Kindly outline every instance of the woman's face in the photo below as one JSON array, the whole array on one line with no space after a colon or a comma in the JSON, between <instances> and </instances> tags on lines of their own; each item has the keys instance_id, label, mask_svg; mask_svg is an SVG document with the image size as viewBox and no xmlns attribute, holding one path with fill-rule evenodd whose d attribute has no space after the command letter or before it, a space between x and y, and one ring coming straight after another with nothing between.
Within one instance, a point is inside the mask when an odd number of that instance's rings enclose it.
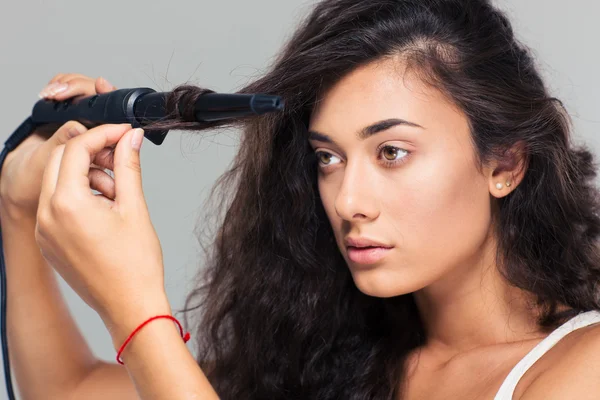
<instances>
[{"instance_id":1,"label":"woman's face","mask_svg":"<svg viewBox=\"0 0 600 400\"><path fill-rule=\"evenodd\" d=\"M323 204L335 234L337 243L359 289L366 294L378 297L389 297L417 291L450 274L459 275L483 258L491 223L490 187L496 183L478 171L466 116L437 90L424 86L414 75L405 75L398 61L388 60L361 67L345 77L327 92L312 114L309 129L311 133L310 145L317 153L319 168L318 185ZM348 237L374 240L392 248L382 251L383 257L378 260L356 260L345 241ZM392 120L370 129L366 128L387 120Z\"/></svg>"}]
</instances>

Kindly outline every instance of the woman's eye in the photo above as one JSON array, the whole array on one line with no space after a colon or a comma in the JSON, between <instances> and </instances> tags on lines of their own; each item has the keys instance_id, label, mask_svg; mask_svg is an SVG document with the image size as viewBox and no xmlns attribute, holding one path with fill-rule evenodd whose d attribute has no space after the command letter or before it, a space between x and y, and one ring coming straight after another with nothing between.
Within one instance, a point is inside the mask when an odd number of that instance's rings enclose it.
<instances>
[{"instance_id":1,"label":"woman's eye","mask_svg":"<svg viewBox=\"0 0 600 400\"><path fill-rule=\"evenodd\" d=\"M378 150L379 158L382 162L384 166L391 167L397 164L404 162L411 152L394 146L384 145ZM325 167L335 164L335 162L331 162L332 158L340 160L339 158L330 153L322 151L317 151L316 156L319 164Z\"/></svg>"},{"instance_id":2,"label":"woman's eye","mask_svg":"<svg viewBox=\"0 0 600 400\"><path fill-rule=\"evenodd\" d=\"M321 151L317 152L316 153L317 158L321 164L326 166L331 165L330 162L332 158L337 158L337 157L329 153Z\"/></svg>"},{"instance_id":3,"label":"woman's eye","mask_svg":"<svg viewBox=\"0 0 600 400\"><path fill-rule=\"evenodd\" d=\"M382 150L382 154L386 160L390 161L394 161L396 160L400 149L395 147L389 146L385 146ZM390 156L389 158L387 157Z\"/></svg>"}]
</instances>

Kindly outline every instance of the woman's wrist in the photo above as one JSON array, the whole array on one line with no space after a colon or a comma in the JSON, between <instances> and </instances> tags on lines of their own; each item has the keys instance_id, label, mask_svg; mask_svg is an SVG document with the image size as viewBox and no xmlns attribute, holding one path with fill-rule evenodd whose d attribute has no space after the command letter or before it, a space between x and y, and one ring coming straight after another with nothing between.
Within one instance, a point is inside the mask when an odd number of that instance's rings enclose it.
<instances>
[{"instance_id":1,"label":"woman's wrist","mask_svg":"<svg viewBox=\"0 0 600 400\"><path fill-rule=\"evenodd\" d=\"M25 225L27 228L31 227L35 228L37 217L36 213L32 212L10 204L5 202L0 202L0 221L3 226L5 226L9 224L19 226ZM34 232L32 230L32 235Z\"/></svg>"},{"instance_id":2,"label":"woman's wrist","mask_svg":"<svg viewBox=\"0 0 600 400\"><path fill-rule=\"evenodd\" d=\"M203 372L182 338L179 329L171 319L160 318L150 322L137 332L121 354L121 359L139 394L141 399L195 399L218 400L219 397Z\"/></svg>"},{"instance_id":3,"label":"woman's wrist","mask_svg":"<svg viewBox=\"0 0 600 400\"><path fill-rule=\"evenodd\" d=\"M137 307L131 307L131 304L126 305L119 310L116 310L100 315L106 326L112 338L114 349L117 351L133 331L141 324L150 318L159 315L171 315L171 308L166 293L153 293L152 295L145 297L153 300L147 300L141 305ZM172 329L177 329L173 321L168 321L174 328ZM127 347L129 347L135 339L134 337ZM142 330L146 329L149 326L144 326ZM159 321L152 321L150 325ZM137 336L141 331L135 334Z\"/></svg>"}]
</instances>

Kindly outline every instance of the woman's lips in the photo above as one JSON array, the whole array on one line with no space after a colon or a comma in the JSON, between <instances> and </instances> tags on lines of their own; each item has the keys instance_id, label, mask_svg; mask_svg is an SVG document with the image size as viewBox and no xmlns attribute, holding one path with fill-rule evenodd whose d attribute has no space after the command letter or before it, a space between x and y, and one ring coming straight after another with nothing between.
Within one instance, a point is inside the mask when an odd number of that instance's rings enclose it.
<instances>
[{"instance_id":1,"label":"woman's lips","mask_svg":"<svg viewBox=\"0 0 600 400\"><path fill-rule=\"evenodd\" d=\"M363 264L372 264L377 262L387 255L392 248L376 247L368 247L360 248L348 246L347 251L349 259L356 263Z\"/></svg>"}]
</instances>

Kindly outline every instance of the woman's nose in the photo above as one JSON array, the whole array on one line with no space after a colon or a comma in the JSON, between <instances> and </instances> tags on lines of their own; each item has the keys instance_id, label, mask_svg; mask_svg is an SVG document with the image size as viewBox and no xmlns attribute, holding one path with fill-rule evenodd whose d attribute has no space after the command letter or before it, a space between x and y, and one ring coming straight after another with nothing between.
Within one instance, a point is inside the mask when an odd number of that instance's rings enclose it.
<instances>
[{"instance_id":1,"label":"woman's nose","mask_svg":"<svg viewBox=\"0 0 600 400\"><path fill-rule=\"evenodd\" d=\"M376 189L376 183L372 176L366 168L361 168L357 165L351 166L348 164L345 170L343 181L336 196L335 203L335 208L337 213L342 219L350 221L356 219L373 219L377 217L379 213L376 205L380 202L376 197L380 195Z\"/></svg>"}]
</instances>

